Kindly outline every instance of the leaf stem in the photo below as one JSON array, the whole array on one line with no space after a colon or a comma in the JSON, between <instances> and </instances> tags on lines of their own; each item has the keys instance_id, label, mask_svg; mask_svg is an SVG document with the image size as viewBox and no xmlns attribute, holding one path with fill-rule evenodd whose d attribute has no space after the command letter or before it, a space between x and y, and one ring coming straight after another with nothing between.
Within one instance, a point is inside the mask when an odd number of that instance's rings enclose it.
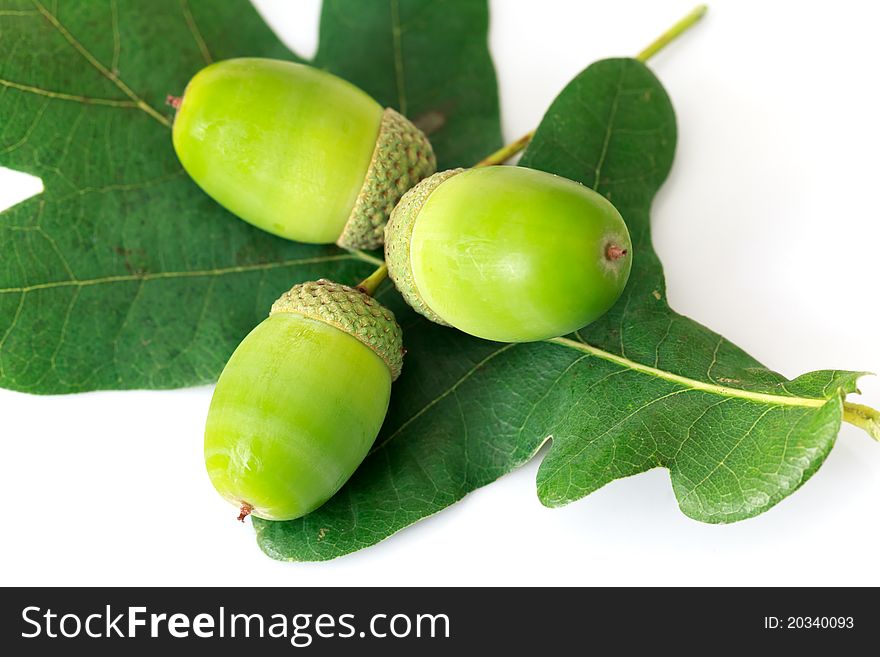
<instances>
[{"instance_id":1,"label":"leaf stem","mask_svg":"<svg viewBox=\"0 0 880 657\"><path fill-rule=\"evenodd\" d=\"M638 54L634 58L643 63L644 63L693 26L704 16L708 8L706 4L696 6L692 11L672 26Z\"/></svg>"},{"instance_id":2,"label":"leaf stem","mask_svg":"<svg viewBox=\"0 0 880 657\"><path fill-rule=\"evenodd\" d=\"M341 247L348 251L353 256L359 259L372 264L378 267L384 263L384 258L376 257L362 250L345 247Z\"/></svg>"},{"instance_id":3,"label":"leaf stem","mask_svg":"<svg viewBox=\"0 0 880 657\"><path fill-rule=\"evenodd\" d=\"M870 407L860 404L848 402L844 402L844 421L864 430L870 436L880 442L880 412Z\"/></svg>"},{"instance_id":4,"label":"leaf stem","mask_svg":"<svg viewBox=\"0 0 880 657\"><path fill-rule=\"evenodd\" d=\"M677 22L634 57L639 61L645 63L651 58L693 26L704 16L708 9L708 5L702 4L696 7L684 17ZM478 167L502 164L527 147L535 134L535 129L513 141L474 165Z\"/></svg>"},{"instance_id":5,"label":"leaf stem","mask_svg":"<svg viewBox=\"0 0 880 657\"><path fill-rule=\"evenodd\" d=\"M473 168L503 164L525 148L529 144L535 133L535 129L518 139L506 145L477 163Z\"/></svg>"},{"instance_id":6,"label":"leaf stem","mask_svg":"<svg viewBox=\"0 0 880 657\"><path fill-rule=\"evenodd\" d=\"M791 396L751 391L707 382L689 378L637 362L611 352L606 351L587 343L574 340L565 337L549 338L545 341L576 350L616 364L625 368L679 385L693 390L715 394L720 396L737 398L758 403L792 406L817 408L822 406L829 400L823 399Z\"/></svg>"},{"instance_id":7,"label":"leaf stem","mask_svg":"<svg viewBox=\"0 0 880 657\"><path fill-rule=\"evenodd\" d=\"M357 285L356 288L369 296L373 296L381 283L386 279L388 272L387 264L383 262L375 271Z\"/></svg>"},{"instance_id":8,"label":"leaf stem","mask_svg":"<svg viewBox=\"0 0 880 657\"><path fill-rule=\"evenodd\" d=\"M810 408L818 408L827 403L828 399L789 396L751 391L709 383L678 375L633 361L613 353L600 349L589 344L562 337L545 340L545 342L556 344L583 352L637 372L653 376L690 389L759 403ZM843 406L844 412L842 420L862 429L876 440L880 441L880 412L868 406L844 401Z\"/></svg>"}]
</instances>

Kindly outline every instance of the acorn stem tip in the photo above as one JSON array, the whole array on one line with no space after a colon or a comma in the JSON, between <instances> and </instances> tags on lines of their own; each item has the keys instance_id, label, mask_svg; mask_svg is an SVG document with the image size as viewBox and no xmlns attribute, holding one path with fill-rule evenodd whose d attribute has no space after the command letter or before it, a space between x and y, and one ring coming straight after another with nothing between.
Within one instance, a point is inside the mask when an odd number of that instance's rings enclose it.
<instances>
[{"instance_id":1,"label":"acorn stem tip","mask_svg":"<svg viewBox=\"0 0 880 657\"><path fill-rule=\"evenodd\" d=\"M613 244L609 244L606 249L606 258L612 261L616 261L626 256L628 252L627 249L625 249Z\"/></svg>"},{"instance_id":2,"label":"acorn stem tip","mask_svg":"<svg viewBox=\"0 0 880 657\"><path fill-rule=\"evenodd\" d=\"M240 513L237 520L243 523L246 517L251 514L253 510L253 506L246 502L242 502L240 509Z\"/></svg>"},{"instance_id":3,"label":"acorn stem tip","mask_svg":"<svg viewBox=\"0 0 880 657\"><path fill-rule=\"evenodd\" d=\"M356 286L356 289L369 296L373 296L381 284L386 278L388 274L387 264L383 262L372 274L362 281Z\"/></svg>"}]
</instances>

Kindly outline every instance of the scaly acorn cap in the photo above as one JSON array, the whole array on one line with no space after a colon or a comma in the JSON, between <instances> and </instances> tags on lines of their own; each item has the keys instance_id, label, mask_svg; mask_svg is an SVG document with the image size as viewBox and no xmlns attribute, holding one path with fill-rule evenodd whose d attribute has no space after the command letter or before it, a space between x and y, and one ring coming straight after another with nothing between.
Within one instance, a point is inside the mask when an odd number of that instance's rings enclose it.
<instances>
[{"instance_id":1,"label":"scaly acorn cap","mask_svg":"<svg viewBox=\"0 0 880 657\"><path fill-rule=\"evenodd\" d=\"M402 341L402 331L392 312L370 296L354 288L324 279L313 282L307 282L296 285L280 297L272 306L270 315L281 313L293 313L331 325L353 336L377 354L386 364L390 370L392 381L397 379L401 372L404 352Z\"/></svg>"},{"instance_id":2,"label":"scaly acorn cap","mask_svg":"<svg viewBox=\"0 0 880 657\"><path fill-rule=\"evenodd\" d=\"M385 108L374 152L361 190L337 244L345 248L374 249L382 245L385 225L391 213L403 194L423 179L436 171L436 157L428 138L406 118L391 108Z\"/></svg>"},{"instance_id":3,"label":"scaly acorn cap","mask_svg":"<svg viewBox=\"0 0 880 657\"><path fill-rule=\"evenodd\" d=\"M414 281L410 258L410 243L413 230L417 217L431 193L445 181L465 170L458 168L437 173L423 180L404 195L392 213L385 229L385 259L390 277L401 294L412 308L432 321L445 326L450 325L430 309L420 295Z\"/></svg>"}]
</instances>

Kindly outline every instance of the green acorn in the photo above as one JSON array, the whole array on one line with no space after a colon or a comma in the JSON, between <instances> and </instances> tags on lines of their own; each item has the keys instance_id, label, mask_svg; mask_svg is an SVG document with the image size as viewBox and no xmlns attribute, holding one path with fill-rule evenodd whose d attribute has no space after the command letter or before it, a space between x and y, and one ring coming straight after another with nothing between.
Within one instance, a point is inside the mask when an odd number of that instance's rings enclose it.
<instances>
[{"instance_id":1,"label":"green acorn","mask_svg":"<svg viewBox=\"0 0 880 657\"><path fill-rule=\"evenodd\" d=\"M366 456L381 428L388 407L392 382L399 376L403 361L402 332L391 311L360 290L326 280L296 285L273 304L270 316L247 335L230 358L219 379L209 408L203 451L210 480L221 495L241 511L240 520L250 514L269 520L288 520L300 517L322 505L346 482Z\"/></svg>"},{"instance_id":2,"label":"green acorn","mask_svg":"<svg viewBox=\"0 0 880 657\"><path fill-rule=\"evenodd\" d=\"M514 166L494 166L439 172L421 182L404 196L386 226L385 253L389 275L407 302L419 313L438 323L452 326L477 337L503 342L522 342L540 340L572 333L606 313L619 297L627 283L632 261L632 247L627 227L615 207L604 197L579 183L540 171Z\"/></svg>"},{"instance_id":3,"label":"green acorn","mask_svg":"<svg viewBox=\"0 0 880 657\"><path fill-rule=\"evenodd\" d=\"M355 86L327 72L296 63L258 58L242 58L218 62L199 71L188 84L182 99L171 99L178 111L173 124L173 146L184 168L205 192L242 219L266 231L288 239L312 243L335 243L348 248L375 248L381 245L385 222L403 193L436 170L436 161L430 142L420 130L393 109L385 109Z\"/></svg>"}]
</instances>

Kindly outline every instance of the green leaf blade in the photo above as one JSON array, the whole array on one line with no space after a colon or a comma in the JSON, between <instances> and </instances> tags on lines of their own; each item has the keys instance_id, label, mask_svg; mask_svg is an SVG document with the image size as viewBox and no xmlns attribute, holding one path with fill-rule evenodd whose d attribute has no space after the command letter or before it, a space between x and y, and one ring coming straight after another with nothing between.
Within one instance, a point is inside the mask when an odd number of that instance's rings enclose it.
<instances>
[{"instance_id":1,"label":"green leaf blade","mask_svg":"<svg viewBox=\"0 0 880 657\"><path fill-rule=\"evenodd\" d=\"M538 473L539 498L553 507L581 498L613 480L657 467L670 468L675 492L684 513L704 522L732 522L760 514L795 490L818 469L833 445L842 417L841 396L854 391L859 372L816 372L791 381L769 370L722 337L670 309L666 301L662 267L650 241L649 204L671 167L675 138L674 110L662 86L646 66L634 60L622 59L597 62L574 80L551 106L521 164L570 176L595 188L617 205L633 234L634 268L622 299L604 318L579 332L567 346L587 352L601 350L618 359L619 370L605 374L595 369L584 373L570 386L591 392L569 409L560 425L548 429L554 442ZM574 134L586 135L590 159L564 146Z\"/></svg>"},{"instance_id":2,"label":"green leaf blade","mask_svg":"<svg viewBox=\"0 0 880 657\"><path fill-rule=\"evenodd\" d=\"M540 436L522 434L531 410L545 394L541 379L549 374L534 358L539 345L505 345L476 340L424 321L424 325L407 333L409 354L421 354L408 361L403 376L398 380L385 426L369 456L342 490L317 511L299 520L284 522L253 521L261 548L273 558L294 561L331 559L372 545L464 498L468 493L495 480L531 459L544 441ZM430 342L432 352L442 354L431 372L430 352L424 350ZM569 356L561 348L556 355L561 368ZM497 406L485 395L488 388L494 389ZM492 428L491 436L486 434L485 425Z\"/></svg>"},{"instance_id":3,"label":"green leaf blade","mask_svg":"<svg viewBox=\"0 0 880 657\"><path fill-rule=\"evenodd\" d=\"M41 177L45 192L0 213L0 387L46 395L100 389L169 388L213 382L236 345L267 313L272 301L296 282L324 277L352 284L366 277L378 259L332 247L294 244L258 231L226 212L187 178L173 151L169 129L174 110L164 105L166 94L180 95L191 76L208 62L239 55L295 59L246 1L173 0L52 3L4 0L0 5L0 41L5 49L0 68L0 165ZM470 2L466 11L485 18L469 28L448 20L436 25L412 21L403 43L433 49L434 55L465 46L481 72L461 87L445 79L462 55L451 56L449 67L403 59L412 76L436 87L430 93L412 81L413 108L452 107L441 139L457 143L456 135L486 130L470 147L495 147L500 141L494 73L486 44L486 5ZM392 75L377 59L393 38L388 28L372 32L327 7L321 28L343 47L322 55L322 65L341 70L333 61L354 52L364 65L363 78L352 82L375 84ZM372 54L345 47L356 42L355 35L376 47ZM351 11L374 13L379 3L355 3ZM404 15L412 14L420 3L405 3ZM433 77L419 71L434 67Z\"/></svg>"},{"instance_id":4,"label":"green leaf blade","mask_svg":"<svg viewBox=\"0 0 880 657\"><path fill-rule=\"evenodd\" d=\"M725 423L715 441L701 440L707 447L700 452L695 441L685 442L675 460L664 464L670 471L673 488L682 512L696 520L711 523L730 523L753 517L767 511L803 485L819 468L835 443L842 419L842 399L831 399L818 409L791 407L752 408L729 409L741 424L737 430L730 430L733 421L722 417L718 420ZM720 429L709 425L699 433L705 437Z\"/></svg>"},{"instance_id":5,"label":"green leaf blade","mask_svg":"<svg viewBox=\"0 0 880 657\"><path fill-rule=\"evenodd\" d=\"M444 2L425 2L421 0L394 0L366 3L359 0L326 0L320 30L320 46L314 63L356 83L384 105L393 107L410 118L429 135L437 155L439 170L470 165L501 146L499 107L494 69L487 45L489 15L487 3L467 0L448 0Z\"/></svg>"},{"instance_id":6,"label":"green leaf blade","mask_svg":"<svg viewBox=\"0 0 880 657\"><path fill-rule=\"evenodd\" d=\"M622 58L596 63L570 83L549 109L520 163L594 185L615 203L627 222L634 239L634 268L623 298L606 316L572 336L541 343L503 345L474 339L412 315L386 287L381 299L393 307L404 326L408 356L383 430L371 455L337 496L306 518L283 524L254 520L260 546L271 557L286 560L325 560L362 549L439 510L530 460L549 439L552 445L538 470L538 498L549 506L560 506L580 498L614 480L661 466L670 470L673 489L683 512L696 520L713 523L738 521L766 511L799 487L818 469L833 445L842 418L842 396L854 391L859 372L817 371L789 382L714 332L672 311L667 304L662 268L650 240L650 204L672 165L676 135L674 112L662 85L642 63Z\"/></svg>"}]
</instances>

